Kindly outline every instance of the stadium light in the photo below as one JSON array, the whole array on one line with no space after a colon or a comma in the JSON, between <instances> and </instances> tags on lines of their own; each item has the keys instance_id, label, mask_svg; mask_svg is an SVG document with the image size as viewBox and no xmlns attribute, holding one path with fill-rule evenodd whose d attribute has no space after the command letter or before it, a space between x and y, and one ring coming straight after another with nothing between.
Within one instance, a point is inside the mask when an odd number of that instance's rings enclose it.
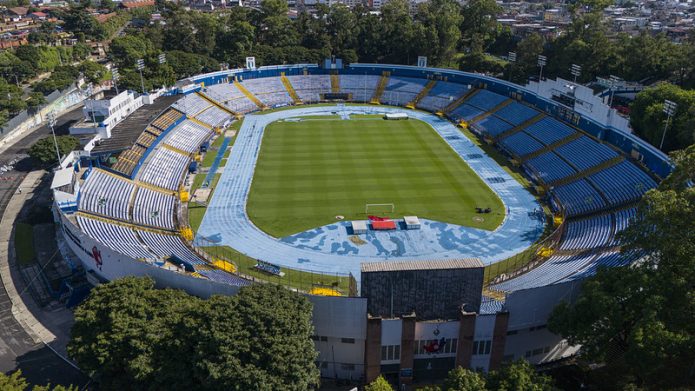
<instances>
[{"instance_id":1,"label":"stadium light","mask_svg":"<svg viewBox=\"0 0 695 391\"><path fill-rule=\"evenodd\" d=\"M540 84L542 80L543 68L547 63L547 57L543 55L538 55L537 63L540 68L538 83L538 88L537 93L541 92L540 91Z\"/></svg>"},{"instance_id":2,"label":"stadium light","mask_svg":"<svg viewBox=\"0 0 695 391\"><path fill-rule=\"evenodd\" d=\"M159 53L158 60L159 64L163 64L167 62L166 58L166 54L165 53L161 53L160 55Z\"/></svg>"},{"instance_id":3,"label":"stadium light","mask_svg":"<svg viewBox=\"0 0 695 391\"><path fill-rule=\"evenodd\" d=\"M58 164L59 167L61 163L61 158L56 136L54 129L56 122L56 116L54 111L51 111L47 116L47 121L52 133Z\"/></svg>"},{"instance_id":4,"label":"stadium light","mask_svg":"<svg viewBox=\"0 0 695 391\"><path fill-rule=\"evenodd\" d=\"M138 59L136 63L136 67L140 74L142 91L143 95L145 94L144 80L143 78L142 71L144 68L145 67L143 59Z\"/></svg>"},{"instance_id":5,"label":"stadium light","mask_svg":"<svg viewBox=\"0 0 695 391\"><path fill-rule=\"evenodd\" d=\"M576 83L578 77L581 73L582 68L581 66L576 64L572 64L570 69L571 73L574 77L574 83Z\"/></svg>"},{"instance_id":6,"label":"stadium light","mask_svg":"<svg viewBox=\"0 0 695 391\"><path fill-rule=\"evenodd\" d=\"M510 64L509 75L509 80L511 83L512 73L512 67L513 63L515 63L517 59L517 55L516 52L514 52L510 51L508 54L508 60Z\"/></svg>"},{"instance_id":7,"label":"stadium light","mask_svg":"<svg viewBox=\"0 0 695 391\"><path fill-rule=\"evenodd\" d=\"M663 149L663 145L665 140L665 137L671 118L675 113L677 109L678 105L674 102L669 100L665 100L664 103L663 111L667 116L667 118L663 133L659 149Z\"/></svg>"},{"instance_id":8,"label":"stadium light","mask_svg":"<svg viewBox=\"0 0 695 391\"><path fill-rule=\"evenodd\" d=\"M111 71L111 79L114 86L116 90L117 96L119 93L117 85L117 81L119 80L119 72L117 67L113 67Z\"/></svg>"},{"instance_id":9,"label":"stadium light","mask_svg":"<svg viewBox=\"0 0 695 391\"><path fill-rule=\"evenodd\" d=\"M614 91L616 87L621 80L618 76L610 75L609 80L610 91L609 108L612 107L613 100L614 96Z\"/></svg>"}]
</instances>

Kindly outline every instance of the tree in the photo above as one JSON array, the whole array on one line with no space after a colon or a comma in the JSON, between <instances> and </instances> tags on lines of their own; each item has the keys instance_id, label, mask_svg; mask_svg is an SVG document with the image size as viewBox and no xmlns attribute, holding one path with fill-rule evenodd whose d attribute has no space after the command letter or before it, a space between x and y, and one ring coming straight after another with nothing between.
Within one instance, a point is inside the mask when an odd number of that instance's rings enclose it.
<instances>
[{"instance_id":1,"label":"tree","mask_svg":"<svg viewBox=\"0 0 695 391\"><path fill-rule=\"evenodd\" d=\"M244 288L235 296L215 296L207 300L192 297L181 291L169 289L156 290L152 279L128 277L97 287L77 310L68 352L104 389L163 389L304 390L317 388L319 373L314 361L317 355L310 337L313 333L311 321L311 305L306 298L279 286L267 284L259 284Z\"/></svg>"},{"instance_id":2,"label":"tree","mask_svg":"<svg viewBox=\"0 0 695 391\"><path fill-rule=\"evenodd\" d=\"M60 385L53 387L50 384L45 386L38 386L36 385L30 388L25 378L23 378L20 370L18 370L9 375L0 372L0 388L4 391L77 391L78 387L69 386L67 387Z\"/></svg>"},{"instance_id":3,"label":"tree","mask_svg":"<svg viewBox=\"0 0 695 391\"><path fill-rule=\"evenodd\" d=\"M427 44L426 47L430 48L429 54L433 65L442 65L449 64L453 57L456 53L461 36L460 24L462 23L461 8L458 2L451 0L434 0L420 4L418 11L418 19L422 20L424 31L433 34L433 37L426 36L424 40Z\"/></svg>"},{"instance_id":4,"label":"tree","mask_svg":"<svg viewBox=\"0 0 695 391\"><path fill-rule=\"evenodd\" d=\"M82 62L78 67L78 69L84 76L87 81L94 84L99 84L104 81L107 77L109 72L106 67L96 62L87 60Z\"/></svg>"},{"instance_id":5,"label":"tree","mask_svg":"<svg viewBox=\"0 0 695 391\"><path fill-rule=\"evenodd\" d=\"M44 165L51 165L57 161L56 153L54 141L52 136L48 136L38 140L28 151L30 157ZM56 139L61 158L77 148L80 144L78 138L71 136L58 136Z\"/></svg>"},{"instance_id":6,"label":"tree","mask_svg":"<svg viewBox=\"0 0 695 391\"><path fill-rule=\"evenodd\" d=\"M652 144L659 147L664 134L667 117L663 110L664 100L670 100L678 104L676 114L671 118L664 141L663 151L670 151L687 147L695 142L695 90L685 90L675 85L668 83L661 83L654 87L646 89L638 94L631 106L631 125L638 135Z\"/></svg>"},{"instance_id":7,"label":"tree","mask_svg":"<svg viewBox=\"0 0 695 391\"><path fill-rule=\"evenodd\" d=\"M629 267L599 270L596 275L584 282L581 293L575 303L563 303L554 310L548 324L550 330L560 334L573 344L581 344L585 357L589 362L602 363L612 375L611 389L631 384L648 389L669 389L691 386L694 380L692 365L695 360L695 326L692 321L695 305L692 297L695 284L695 232L692 228L692 222L695 217L695 188L690 186L695 178L695 146L690 146L686 150L674 152L671 157L675 165L674 171L659 187L646 193L639 205L636 219L621 235L625 253L638 253L642 260Z\"/></svg>"},{"instance_id":8,"label":"tree","mask_svg":"<svg viewBox=\"0 0 695 391\"><path fill-rule=\"evenodd\" d=\"M499 391L550 391L555 390L552 380L550 377L537 373L531 364L524 360L519 360L505 365L499 370L490 372L487 377L487 389Z\"/></svg>"},{"instance_id":9,"label":"tree","mask_svg":"<svg viewBox=\"0 0 695 391\"><path fill-rule=\"evenodd\" d=\"M471 391L484 390L486 386L486 380L481 374L458 366L450 371L444 383L444 390L449 391Z\"/></svg>"},{"instance_id":10,"label":"tree","mask_svg":"<svg viewBox=\"0 0 695 391\"><path fill-rule=\"evenodd\" d=\"M27 100L27 104L28 108L32 109L36 109L37 108L43 104L47 102L44 96L41 92L32 92Z\"/></svg>"},{"instance_id":11,"label":"tree","mask_svg":"<svg viewBox=\"0 0 695 391\"><path fill-rule=\"evenodd\" d=\"M365 391L393 391L393 389L391 385L390 385L388 381L386 381L384 377L380 375L381 376L377 377L374 381L365 386Z\"/></svg>"}]
</instances>

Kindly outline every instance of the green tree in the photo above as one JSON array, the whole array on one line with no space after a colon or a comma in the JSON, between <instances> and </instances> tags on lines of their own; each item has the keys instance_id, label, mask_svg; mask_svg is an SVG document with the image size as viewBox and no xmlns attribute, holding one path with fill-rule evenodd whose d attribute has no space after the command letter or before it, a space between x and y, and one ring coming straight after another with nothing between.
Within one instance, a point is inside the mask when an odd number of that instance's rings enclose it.
<instances>
[{"instance_id":1,"label":"green tree","mask_svg":"<svg viewBox=\"0 0 695 391\"><path fill-rule=\"evenodd\" d=\"M393 391L392 387L388 381L386 381L384 377L380 375L381 376L377 377L374 381L365 386L365 391Z\"/></svg>"},{"instance_id":2,"label":"green tree","mask_svg":"<svg viewBox=\"0 0 695 391\"><path fill-rule=\"evenodd\" d=\"M163 389L304 390L317 388L319 372L315 365L316 354L312 341L311 306L307 299L279 286L260 284L244 288L235 296L215 296L207 300L190 296L181 291L168 289L156 290L151 279L126 278L94 288L89 298L74 312L76 319L68 352L104 389Z\"/></svg>"},{"instance_id":3,"label":"green tree","mask_svg":"<svg viewBox=\"0 0 695 391\"><path fill-rule=\"evenodd\" d=\"M486 380L481 374L461 367L457 367L449 371L448 375L444 383L444 390L449 391L471 391L484 390L486 386Z\"/></svg>"},{"instance_id":4,"label":"green tree","mask_svg":"<svg viewBox=\"0 0 695 391\"><path fill-rule=\"evenodd\" d=\"M89 83L98 84L102 82L107 78L109 73L106 67L96 62L87 60L82 62L78 67L79 72L81 72Z\"/></svg>"},{"instance_id":5,"label":"green tree","mask_svg":"<svg viewBox=\"0 0 695 391\"><path fill-rule=\"evenodd\" d=\"M461 24L462 40L463 47L470 50L478 45L482 48L487 48L495 39L498 32L498 25L496 19L497 15L503 10L494 0L471 0L462 9L462 20Z\"/></svg>"},{"instance_id":6,"label":"green tree","mask_svg":"<svg viewBox=\"0 0 695 391\"><path fill-rule=\"evenodd\" d=\"M27 104L28 108L33 109L35 109L47 102L44 96L41 92L32 92L27 100Z\"/></svg>"},{"instance_id":7,"label":"green tree","mask_svg":"<svg viewBox=\"0 0 695 391\"><path fill-rule=\"evenodd\" d=\"M48 136L39 140L30 148L28 153L30 157L44 165L52 165L57 162L55 146L54 141L52 136ZM58 136L56 139L61 158L77 148L80 144L78 138L71 136Z\"/></svg>"},{"instance_id":8,"label":"green tree","mask_svg":"<svg viewBox=\"0 0 695 391\"><path fill-rule=\"evenodd\" d=\"M692 366L695 361L695 326L692 321L695 305L692 296L695 283L695 232L692 228L692 222L695 217L695 188L690 186L695 178L695 145L671 154L676 169L659 187L646 193L639 205L636 219L621 235L625 252L642 255L641 261L629 267L601 270L583 284L582 291L574 304L563 303L555 309L548 323L549 329L567 338L570 343L582 345L584 359L605 365L608 372L613 374L611 388L619 388L631 384L648 389L669 389L692 386L694 380Z\"/></svg>"},{"instance_id":9,"label":"green tree","mask_svg":"<svg viewBox=\"0 0 695 391\"><path fill-rule=\"evenodd\" d=\"M456 53L461 36L460 24L462 23L461 7L458 2L451 0L434 0L420 4L418 11L418 18L422 21L424 30L433 36L426 35L425 39L427 44L426 47L430 48L428 53L431 57L432 64L437 65L442 65L449 64L453 57Z\"/></svg>"},{"instance_id":10,"label":"green tree","mask_svg":"<svg viewBox=\"0 0 695 391\"><path fill-rule=\"evenodd\" d=\"M638 135L652 144L659 147L662 137L664 140L664 151L670 151L687 147L695 142L695 90L685 90L675 85L668 83L661 83L656 86L645 90L639 93L631 105L631 125ZM664 138L664 133L667 117L663 110L664 100L670 100L678 104L677 111L670 121Z\"/></svg>"},{"instance_id":11,"label":"green tree","mask_svg":"<svg viewBox=\"0 0 695 391\"><path fill-rule=\"evenodd\" d=\"M0 372L0 389L4 391L78 391L78 388L73 386L65 386L59 385L52 388L51 385L41 386L36 385L30 388L26 380L22 376L22 372L18 370L9 375Z\"/></svg>"},{"instance_id":12,"label":"green tree","mask_svg":"<svg viewBox=\"0 0 695 391\"><path fill-rule=\"evenodd\" d=\"M512 363L508 363L498 370L490 372L487 377L487 387L490 390L503 391L551 391L555 390L552 379L547 376L539 374L531 364L524 360L519 360Z\"/></svg>"}]
</instances>

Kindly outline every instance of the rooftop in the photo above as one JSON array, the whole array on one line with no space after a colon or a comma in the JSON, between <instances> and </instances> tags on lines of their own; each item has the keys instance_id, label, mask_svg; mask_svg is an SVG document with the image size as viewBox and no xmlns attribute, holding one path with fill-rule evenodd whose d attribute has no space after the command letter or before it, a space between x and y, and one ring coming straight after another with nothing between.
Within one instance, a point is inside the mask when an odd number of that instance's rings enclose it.
<instances>
[{"instance_id":1,"label":"rooftop","mask_svg":"<svg viewBox=\"0 0 695 391\"><path fill-rule=\"evenodd\" d=\"M407 271L416 270L430 270L451 269L474 268L482 268L484 265L478 258L463 258L461 259L453 259L433 260L415 261L381 262L361 263L361 272Z\"/></svg>"},{"instance_id":2,"label":"rooftop","mask_svg":"<svg viewBox=\"0 0 695 391\"><path fill-rule=\"evenodd\" d=\"M154 103L150 105L144 105L134 112L124 120L113 128L111 138L102 141L92 149L91 154L115 153L130 148L147 126L172 104L182 96L176 95L172 96L163 96L156 99Z\"/></svg>"}]
</instances>

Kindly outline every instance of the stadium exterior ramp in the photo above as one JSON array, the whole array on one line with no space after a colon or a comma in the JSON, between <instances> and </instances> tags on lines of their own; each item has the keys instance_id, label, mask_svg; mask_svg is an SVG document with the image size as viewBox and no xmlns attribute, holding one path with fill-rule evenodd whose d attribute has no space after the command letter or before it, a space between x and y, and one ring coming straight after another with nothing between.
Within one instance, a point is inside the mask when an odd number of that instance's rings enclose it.
<instances>
[{"instance_id":1,"label":"stadium exterior ramp","mask_svg":"<svg viewBox=\"0 0 695 391\"><path fill-rule=\"evenodd\" d=\"M541 207L536 199L480 148L468 139L451 122L425 112L415 111L408 113L411 117L428 123L504 202L507 217L494 232L433 221L423 220L423 227L414 233L410 231L371 232L366 236L367 245L355 246L350 243L346 222L333 224L281 239L274 238L263 232L251 222L246 212L246 205L265 126L280 119L310 115L328 115L337 112L344 117L352 113L389 113L403 111L395 108L367 106L328 106L302 108L246 117L198 232L198 245L227 245L253 258L268 260L283 267L319 270L331 273L350 273L359 277L360 263L367 261L393 261L404 260L453 259L465 257L477 257L487 264L507 258L523 251L534 243L543 232L545 218L541 212Z\"/></svg>"}]
</instances>

